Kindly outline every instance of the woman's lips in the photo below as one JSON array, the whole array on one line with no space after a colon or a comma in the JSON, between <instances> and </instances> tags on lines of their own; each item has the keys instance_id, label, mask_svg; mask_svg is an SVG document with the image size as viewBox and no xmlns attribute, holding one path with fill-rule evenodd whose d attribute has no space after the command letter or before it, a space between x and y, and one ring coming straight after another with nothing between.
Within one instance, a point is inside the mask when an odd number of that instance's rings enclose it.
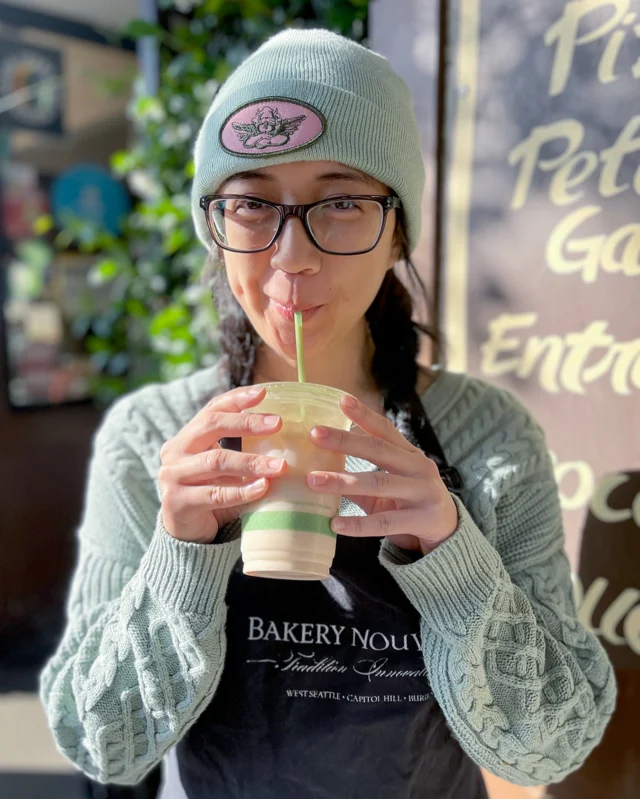
<instances>
[{"instance_id":1,"label":"woman's lips","mask_svg":"<svg viewBox=\"0 0 640 799\"><path fill-rule=\"evenodd\" d=\"M272 300L274 307L282 317L289 321L294 321L295 310L291 307L285 307L273 300ZM316 306L316 307L302 311L302 318L303 322L307 321L310 318L323 306Z\"/></svg>"}]
</instances>

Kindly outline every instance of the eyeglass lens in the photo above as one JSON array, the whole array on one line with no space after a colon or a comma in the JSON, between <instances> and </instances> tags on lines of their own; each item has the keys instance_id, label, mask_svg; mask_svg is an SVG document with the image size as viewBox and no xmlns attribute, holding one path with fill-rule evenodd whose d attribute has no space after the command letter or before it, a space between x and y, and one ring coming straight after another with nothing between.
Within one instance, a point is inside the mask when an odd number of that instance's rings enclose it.
<instances>
[{"instance_id":1,"label":"eyeglass lens","mask_svg":"<svg viewBox=\"0 0 640 799\"><path fill-rule=\"evenodd\" d=\"M384 213L380 204L374 200L350 199L329 201L311 209L308 218L308 224L312 235L318 245L327 251L337 254L355 253L372 248L376 243L383 223ZM252 198L237 199L220 199L212 201L209 206L209 217L212 229L221 244L235 250L254 251L267 248L272 244L280 223L280 215L277 209Z\"/></svg>"}]
</instances>

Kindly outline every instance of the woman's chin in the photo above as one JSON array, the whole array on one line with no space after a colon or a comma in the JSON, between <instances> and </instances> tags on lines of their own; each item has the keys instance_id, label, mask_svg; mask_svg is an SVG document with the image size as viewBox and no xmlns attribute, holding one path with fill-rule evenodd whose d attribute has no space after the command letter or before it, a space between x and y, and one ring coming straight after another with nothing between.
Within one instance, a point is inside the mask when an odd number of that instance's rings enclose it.
<instances>
[{"instance_id":1,"label":"woman's chin","mask_svg":"<svg viewBox=\"0 0 640 799\"><path fill-rule=\"evenodd\" d=\"M283 358L295 365L297 365L297 351L295 337L291 340L289 338L279 337L277 348ZM305 360L309 360L315 349L310 342L305 342L304 351Z\"/></svg>"},{"instance_id":2,"label":"woman's chin","mask_svg":"<svg viewBox=\"0 0 640 799\"><path fill-rule=\"evenodd\" d=\"M268 338L264 339L266 345L284 361L288 363L297 373L297 354L295 334L280 329L274 330L272 329ZM305 337L304 350L305 361L307 365L314 359L314 354L317 350L317 342L314 336Z\"/></svg>"}]
</instances>

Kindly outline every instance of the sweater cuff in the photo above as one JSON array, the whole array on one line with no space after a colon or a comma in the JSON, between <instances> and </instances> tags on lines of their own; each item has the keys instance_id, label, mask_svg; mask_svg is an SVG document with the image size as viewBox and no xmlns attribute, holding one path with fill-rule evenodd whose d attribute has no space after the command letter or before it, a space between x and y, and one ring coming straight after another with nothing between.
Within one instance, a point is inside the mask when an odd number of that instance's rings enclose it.
<instances>
[{"instance_id":1,"label":"sweater cuff","mask_svg":"<svg viewBox=\"0 0 640 799\"><path fill-rule=\"evenodd\" d=\"M470 620L483 612L504 571L502 561L497 551L486 539L459 498L453 495L459 514L459 523L455 532L428 554L413 561L411 554L401 550L387 539L383 543L380 550L380 562L389 572L426 623L436 630L458 630L464 633Z\"/></svg>"},{"instance_id":2,"label":"sweater cuff","mask_svg":"<svg viewBox=\"0 0 640 799\"><path fill-rule=\"evenodd\" d=\"M140 563L140 569L146 583L154 594L166 605L179 612L196 614L210 617L218 605L224 602L230 575L240 555L240 544L237 540L215 546L186 542L176 539L166 531L159 513L153 538Z\"/></svg>"}]
</instances>

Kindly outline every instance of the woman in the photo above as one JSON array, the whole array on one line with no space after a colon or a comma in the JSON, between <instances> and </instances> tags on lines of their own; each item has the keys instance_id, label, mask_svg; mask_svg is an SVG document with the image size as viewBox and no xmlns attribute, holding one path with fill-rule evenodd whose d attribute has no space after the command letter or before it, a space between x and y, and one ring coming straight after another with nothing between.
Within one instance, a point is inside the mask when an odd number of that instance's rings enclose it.
<instances>
[{"instance_id":1,"label":"woman","mask_svg":"<svg viewBox=\"0 0 640 799\"><path fill-rule=\"evenodd\" d=\"M165 385L147 386L113 405L95 439L66 634L42 676L42 696L58 746L77 766L99 782L135 783L170 751L169 797L368 797L476 798L486 796L479 766L522 785L554 782L578 767L600 740L615 703L616 690L611 666L597 639L576 620L554 477L541 430L512 395L465 376L419 369L411 300L392 268L417 245L424 174L418 131L409 91L384 58L327 31L287 31L271 39L238 68L216 97L198 138L193 196L195 229L211 254L224 357L213 367ZM311 435L317 446L347 453L345 473L308 475L316 491L342 494L337 554L329 581L310 583L260 580L241 574L238 517L245 503L260 496L287 467L239 452L239 438L278 431L282 421L240 411L253 408L265 394L256 384L296 379L293 311L303 309L308 380L344 389L359 400L354 407L342 406L358 430L344 434L316 428Z\"/></svg>"}]
</instances>

